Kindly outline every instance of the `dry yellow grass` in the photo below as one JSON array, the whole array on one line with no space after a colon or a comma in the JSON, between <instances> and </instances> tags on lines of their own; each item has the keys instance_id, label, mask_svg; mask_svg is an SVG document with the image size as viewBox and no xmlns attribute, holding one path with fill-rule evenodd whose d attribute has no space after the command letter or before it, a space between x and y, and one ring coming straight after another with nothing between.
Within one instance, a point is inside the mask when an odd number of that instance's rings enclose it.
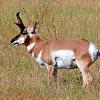
<instances>
[{"instance_id":1,"label":"dry yellow grass","mask_svg":"<svg viewBox=\"0 0 100 100\"><path fill-rule=\"evenodd\" d=\"M14 21L16 12L21 11L21 15L23 20L26 25L27 26L28 26L29 18L33 21L40 21L40 23L38 27L40 36L45 39L54 39L52 38L61 39L65 39L69 38L71 39L84 38L94 42L95 42L100 49L100 1L98 0L1 0L0 3L0 58L0 100L100 100L100 58L91 66L91 70L93 74L94 81L90 88L86 89L82 89L81 87L82 83L82 78L80 73L78 69L72 70L59 70L58 74L59 78L58 83L56 87L54 86L48 87L47 82L47 72L45 69L41 69L39 66L30 55L29 55L24 46L13 47L10 43L10 39L14 36L19 32L17 27L14 25Z\"/></svg>"}]
</instances>

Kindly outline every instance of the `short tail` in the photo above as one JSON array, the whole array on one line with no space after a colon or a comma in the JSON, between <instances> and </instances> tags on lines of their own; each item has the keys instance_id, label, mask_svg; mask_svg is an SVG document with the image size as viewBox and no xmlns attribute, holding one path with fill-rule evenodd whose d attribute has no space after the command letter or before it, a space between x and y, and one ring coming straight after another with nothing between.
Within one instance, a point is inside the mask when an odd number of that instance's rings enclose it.
<instances>
[{"instance_id":1,"label":"short tail","mask_svg":"<svg viewBox=\"0 0 100 100\"><path fill-rule=\"evenodd\" d=\"M98 51L98 55L97 53L98 57L100 57L100 48Z\"/></svg>"}]
</instances>

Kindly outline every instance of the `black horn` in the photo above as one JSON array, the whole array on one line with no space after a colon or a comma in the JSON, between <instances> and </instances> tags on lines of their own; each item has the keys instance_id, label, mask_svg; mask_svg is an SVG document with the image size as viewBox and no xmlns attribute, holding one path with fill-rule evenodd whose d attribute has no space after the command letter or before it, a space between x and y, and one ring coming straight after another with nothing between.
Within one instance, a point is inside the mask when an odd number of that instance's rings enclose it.
<instances>
[{"instance_id":1,"label":"black horn","mask_svg":"<svg viewBox=\"0 0 100 100\"><path fill-rule=\"evenodd\" d=\"M25 28L25 27L19 15L20 13L19 11L16 15L17 19L17 23L15 23L20 29L22 33L23 31Z\"/></svg>"}]
</instances>

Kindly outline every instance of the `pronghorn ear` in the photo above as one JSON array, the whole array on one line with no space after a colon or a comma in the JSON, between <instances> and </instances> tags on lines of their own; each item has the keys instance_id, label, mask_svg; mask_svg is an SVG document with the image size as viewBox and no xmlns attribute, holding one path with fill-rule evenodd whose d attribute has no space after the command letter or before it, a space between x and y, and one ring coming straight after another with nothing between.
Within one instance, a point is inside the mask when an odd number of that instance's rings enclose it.
<instances>
[{"instance_id":1,"label":"pronghorn ear","mask_svg":"<svg viewBox=\"0 0 100 100\"><path fill-rule=\"evenodd\" d=\"M18 12L17 14L16 12L17 22L15 24L19 27L21 32L24 32L22 31L26 28L25 27L19 15L20 12Z\"/></svg>"},{"instance_id":2,"label":"pronghorn ear","mask_svg":"<svg viewBox=\"0 0 100 100\"><path fill-rule=\"evenodd\" d=\"M36 31L37 25L38 23L36 21L34 24L33 22L33 27L31 27L30 31L29 29L30 33L34 34L38 33Z\"/></svg>"},{"instance_id":3,"label":"pronghorn ear","mask_svg":"<svg viewBox=\"0 0 100 100\"><path fill-rule=\"evenodd\" d=\"M39 23L36 22L34 24L33 22L34 31L37 27L37 24Z\"/></svg>"}]
</instances>

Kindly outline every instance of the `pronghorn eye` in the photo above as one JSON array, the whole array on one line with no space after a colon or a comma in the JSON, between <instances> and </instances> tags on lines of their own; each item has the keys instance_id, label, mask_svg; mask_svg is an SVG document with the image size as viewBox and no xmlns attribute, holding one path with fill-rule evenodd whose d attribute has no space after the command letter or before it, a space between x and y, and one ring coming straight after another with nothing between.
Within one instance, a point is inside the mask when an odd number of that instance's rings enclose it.
<instances>
[{"instance_id":1,"label":"pronghorn eye","mask_svg":"<svg viewBox=\"0 0 100 100\"><path fill-rule=\"evenodd\" d=\"M27 33L27 31L25 29L22 34L22 35L26 35Z\"/></svg>"}]
</instances>

